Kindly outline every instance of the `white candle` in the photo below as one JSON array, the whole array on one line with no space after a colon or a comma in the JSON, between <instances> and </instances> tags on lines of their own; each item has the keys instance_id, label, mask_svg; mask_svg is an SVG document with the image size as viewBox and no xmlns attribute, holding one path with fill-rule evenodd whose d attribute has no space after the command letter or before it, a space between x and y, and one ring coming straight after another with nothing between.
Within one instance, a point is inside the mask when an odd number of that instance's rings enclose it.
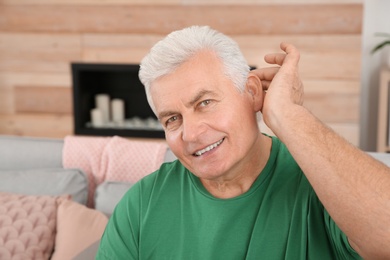
<instances>
[{"instance_id":1,"label":"white candle","mask_svg":"<svg viewBox=\"0 0 390 260\"><path fill-rule=\"evenodd\" d=\"M113 121L116 123L123 123L125 118L124 105L124 101L120 99L113 99L111 102L112 121Z\"/></svg>"},{"instance_id":2,"label":"white candle","mask_svg":"<svg viewBox=\"0 0 390 260\"><path fill-rule=\"evenodd\" d=\"M96 108L91 110L91 122L93 127L103 127L104 124L102 111L100 109Z\"/></svg>"},{"instance_id":3,"label":"white candle","mask_svg":"<svg viewBox=\"0 0 390 260\"><path fill-rule=\"evenodd\" d=\"M109 109L110 99L109 95L105 94L99 94L95 96L96 108L97 108L101 111L102 115L103 123L105 123L109 122L109 117L110 111Z\"/></svg>"}]
</instances>

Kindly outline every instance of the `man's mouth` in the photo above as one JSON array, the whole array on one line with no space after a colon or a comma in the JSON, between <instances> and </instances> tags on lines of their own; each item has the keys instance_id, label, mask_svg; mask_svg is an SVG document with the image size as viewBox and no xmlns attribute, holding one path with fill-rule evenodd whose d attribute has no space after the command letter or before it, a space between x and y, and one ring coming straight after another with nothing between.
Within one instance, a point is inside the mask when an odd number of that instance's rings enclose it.
<instances>
[{"instance_id":1,"label":"man's mouth","mask_svg":"<svg viewBox=\"0 0 390 260\"><path fill-rule=\"evenodd\" d=\"M224 140L224 138L220 140L215 143L210 145L205 148L194 153L195 156L200 156L205 153L215 148L221 144Z\"/></svg>"}]
</instances>

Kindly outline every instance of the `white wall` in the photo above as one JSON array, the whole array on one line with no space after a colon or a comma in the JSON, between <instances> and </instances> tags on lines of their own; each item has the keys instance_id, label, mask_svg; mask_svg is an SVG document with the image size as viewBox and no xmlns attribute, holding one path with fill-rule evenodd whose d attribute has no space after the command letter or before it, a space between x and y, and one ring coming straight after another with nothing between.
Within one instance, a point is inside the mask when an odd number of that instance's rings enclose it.
<instances>
[{"instance_id":1,"label":"white wall","mask_svg":"<svg viewBox=\"0 0 390 260\"><path fill-rule=\"evenodd\" d=\"M371 49L379 42L384 39L373 35L377 32L385 32L390 33L390 0L365 0L364 5L364 11L362 37L362 59L361 90L360 132L360 148L367 151L376 151L377 124L378 104L379 72L382 66L386 66L385 63L386 57L390 52L390 45L383 50L373 55L370 54Z\"/></svg>"}]
</instances>

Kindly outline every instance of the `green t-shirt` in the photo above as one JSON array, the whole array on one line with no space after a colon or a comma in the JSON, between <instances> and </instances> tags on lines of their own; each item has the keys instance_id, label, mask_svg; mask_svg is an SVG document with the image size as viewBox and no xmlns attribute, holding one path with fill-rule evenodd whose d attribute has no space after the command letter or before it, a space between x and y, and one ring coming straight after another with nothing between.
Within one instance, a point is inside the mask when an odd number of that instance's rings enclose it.
<instances>
[{"instance_id":1,"label":"green t-shirt","mask_svg":"<svg viewBox=\"0 0 390 260\"><path fill-rule=\"evenodd\" d=\"M191 173L178 161L163 164L159 170L147 176L135 184L120 201L111 217L104 233L96 259L187 259L205 260L276 259L361 259L350 246L346 236L336 225L325 210L305 176L286 148L278 139L274 137L270 157L264 169L248 191L240 196L229 199L219 199L212 196L204 187L196 176Z\"/></svg>"}]
</instances>

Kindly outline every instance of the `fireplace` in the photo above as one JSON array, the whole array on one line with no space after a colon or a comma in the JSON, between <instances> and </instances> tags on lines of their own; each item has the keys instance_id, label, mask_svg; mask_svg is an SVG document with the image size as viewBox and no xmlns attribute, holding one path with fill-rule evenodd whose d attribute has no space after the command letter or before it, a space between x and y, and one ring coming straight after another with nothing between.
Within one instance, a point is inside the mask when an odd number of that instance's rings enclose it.
<instances>
[{"instance_id":1,"label":"fireplace","mask_svg":"<svg viewBox=\"0 0 390 260\"><path fill-rule=\"evenodd\" d=\"M85 63L71 63L73 87L73 104L74 126L74 134L79 135L111 136L116 135L126 137L164 138L164 132L156 117L148 104L144 88L138 77L139 64L107 64Z\"/></svg>"}]
</instances>

